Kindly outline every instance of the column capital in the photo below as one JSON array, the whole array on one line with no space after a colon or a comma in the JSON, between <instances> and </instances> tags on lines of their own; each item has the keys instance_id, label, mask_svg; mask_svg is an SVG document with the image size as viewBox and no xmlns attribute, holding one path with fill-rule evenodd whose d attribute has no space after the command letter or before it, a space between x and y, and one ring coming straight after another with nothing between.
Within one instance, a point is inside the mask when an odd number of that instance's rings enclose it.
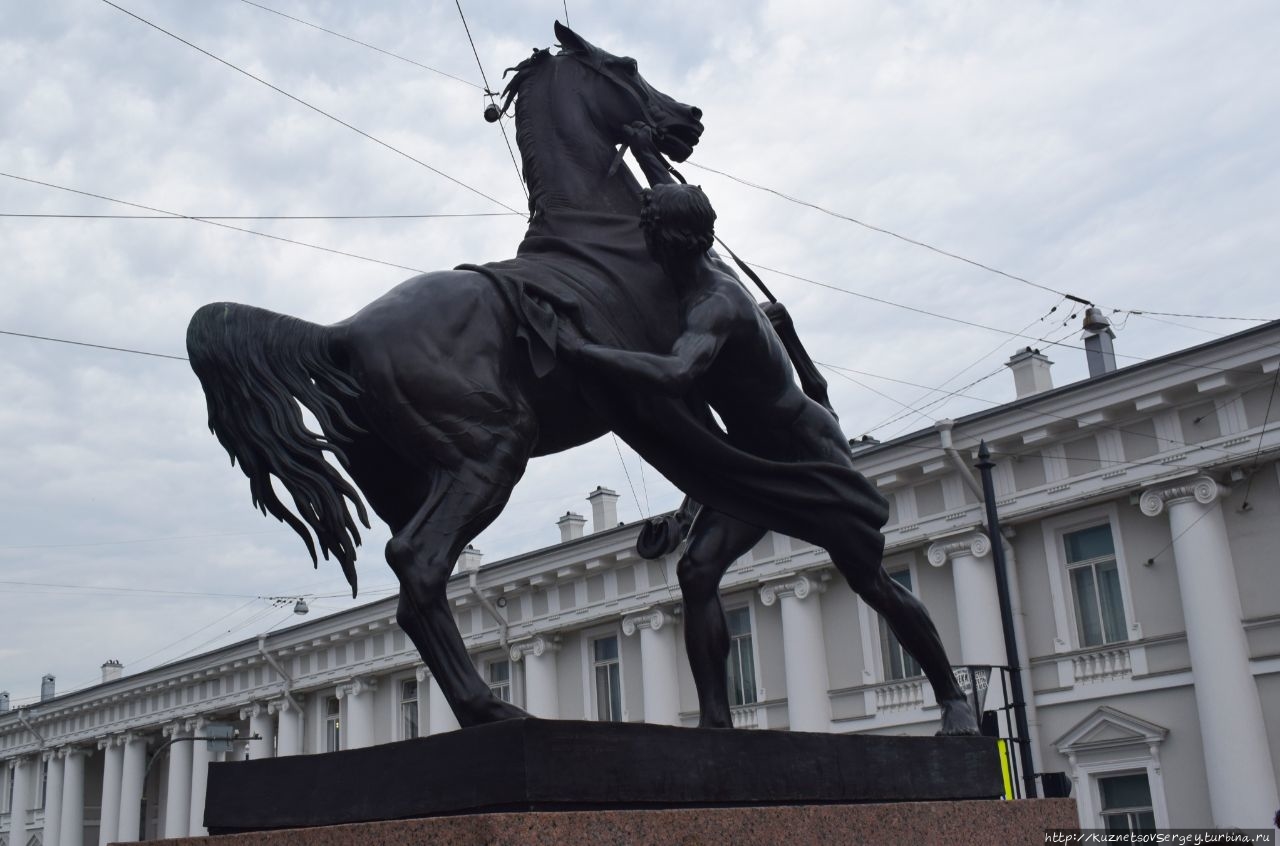
<instances>
[{"instance_id":1,"label":"column capital","mask_svg":"<svg viewBox=\"0 0 1280 846\"><path fill-rule=\"evenodd\" d=\"M538 635L528 639L510 645L509 653L510 659L514 662L519 662L526 656L531 655L535 657L540 657L548 653L552 653L560 649L560 638L555 635Z\"/></svg>"},{"instance_id":2,"label":"column capital","mask_svg":"<svg viewBox=\"0 0 1280 846\"><path fill-rule=\"evenodd\" d=\"M253 702L240 708L239 712L239 716L241 720L247 719L267 713L275 713L269 710L269 704L264 702Z\"/></svg>"},{"instance_id":3,"label":"column capital","mask_svg":"<svg viewBox=\"0 0 1280 846\"><path fill-rule=\"evenodd\" d=\"M269 714L276 714L291 710L297 710L295 707L295 701L299 707L306 696L302 694L292 693L292 699L288 696L267 701L266 706Z\"/></svg>"},{"instance_id":4,"label":"column capital","mask_svg":"<svg viewBox=\"0 0 1280 846\"><path fill-rule=\"evenodd\" d=\"M184 728L193 733L197 733L202 730L208 721L203 716L196 716L187 719L184 724Z\"/></svg>"},{"instance_id":5,"label":"column capital","mask_svg":"<svg viewBox=\"0 0 1280 846\"><path fill-rule=\"evenodd\" d=\"M1168 505L1180 502L1194 500L1202 505L1209 505L1229 493L1230 489L1207 475L1203 474L1192 477L1180 479L1167 484L1145 489L1139 499L1139 505L1142 512L1149 517L1155 517L1162 513Z\"/></svg>"},{"instance_id":6,"label":"column capital","mask_svg":"<svg viewBox=\"0 0 1280 846\"><path fill-rule=\"evenodd\" d=\"M986 557L991 551L991 540L984 532L974 529L960 533L943 536L931 543L927 550L927 559L932 566L941 567L956 556L967 555L976 558Z\"/></svg>"},{"instance_id":7,"label":"column capital","mask_svg":"<svg viewBox=\"0 0 1280 846\"><path fill-rule=\"evenodd\" d=\"M772 606L779 598L792 597L802 601L809 596L822 593L825 589L825 583L814 573L808 574L793 574L765 584L760 588L759 593L762 604L766 606Z\"/></svg>"},{"instance_id":8,"label":"column capital","mask_svg":"<svg viewBox=\"0 0 1280 846\"><path fill-rule=\"evenodd\" d=\"M339 685L336 690L336 694L337 698L342 699L348 697L355 698L366 692L376 690L377 686L377 679L369 677L358 677L345 684Z\"/></svg>"},{"instance_id":9,"label":"column capital","mask_svg":"<svg viewBox=\"0 0 1280 846\"><path fill-rule=\"evenodd\" d=\"M656 632L662 629L669 622L674 623L674 615L660 607L655 607L624 616L620 625L625 636L633 636L637 630L650 629Z\"/></svg>"},{"instance_id":10,"label":"column capital","mask_svg":"<svg viewBox=\"0 0 1280 846\"><path fill-rule=\"evenodd\" d=\"M123 746L126 741L126 736L114 734L97 740L97 748L101 750L105 750L115 746Z\"/></svg>"},{"instance_id":11,"label":"column capital","mask_svg":"<svg viewBox=\"0 0 1280 846\"><path fill-rule=\"evenodd\" d=\"M77 756L88 756L93 751L82 746L66 746L58 749L56 753L65 760L73 758Z\"/></svg>"},{"instance_id":12,"label":"column capital","mask_svg":"<svg viewBox=\"0 0 1280 846\"><path fill-rule=\"evenodd\" d=\"M186 726L184 722L173 722L162 726L162 735L167 738L175 738L187 730Z\"/></svg>"},{"instance_id":13,"label":"column capital","mask_svg":"<svg viewBox=\"0 0 1280 846\"><path fill-rule=\"evenodd\" d=\"M426 683L431 676L430 670L425 665L415 668L415 679L420 684Z\"/></svg>"}]
</instances>

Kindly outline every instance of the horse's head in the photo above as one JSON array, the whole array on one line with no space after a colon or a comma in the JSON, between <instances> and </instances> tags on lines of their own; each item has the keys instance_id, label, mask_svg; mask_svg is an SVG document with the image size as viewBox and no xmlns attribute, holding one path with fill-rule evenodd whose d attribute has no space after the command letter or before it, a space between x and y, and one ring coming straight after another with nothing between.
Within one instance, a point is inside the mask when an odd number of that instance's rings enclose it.
<instances>
[{"instance_id":1,"label":"horse's head","mask_svg":"<svg viewBox=\"0 0 1280 846\"><path fill-rule=\"evenodd\" d=\"M556 60L573 59L595 78L579 89L587 100L593 122L617 144L624 140L623 127L641 120L652 129L662 153L676 161L687 160L703 131L700 109L680 102L653 87L641 76L635 59L614 55L590 43L567 27L555 22L555 33L561 48Z\"/></svg>"}]
</instances>

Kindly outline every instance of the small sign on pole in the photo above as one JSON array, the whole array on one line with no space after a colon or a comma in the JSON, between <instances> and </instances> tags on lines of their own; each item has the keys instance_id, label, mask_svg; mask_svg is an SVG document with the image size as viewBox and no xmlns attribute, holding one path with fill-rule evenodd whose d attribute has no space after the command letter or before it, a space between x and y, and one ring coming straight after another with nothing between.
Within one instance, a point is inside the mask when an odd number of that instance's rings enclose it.
<instances>
[{"instance_id":1,"label":"small sign on pole","mask_svg":"<svg viewBox=\"0 0 1280 846\"><path fill-rule=\"evenodd\" d=\"M985 665L972 665L968 666L953 666L952 671L961 690L968 696L974 711L975 718L981 721L993 667Z\"/></svg>"},{"instance_id":2,"label":"small sign on pole","mask_svg":"<svg viewBox=\"0 0 1280 846\"><path fill-rule=\"evenodd\" d=\"M203 729L208 751L212 753L233 751L233 741L235 734L234 725L227 723L210 723L205 725Z\"/></svg>"}]
</instances>

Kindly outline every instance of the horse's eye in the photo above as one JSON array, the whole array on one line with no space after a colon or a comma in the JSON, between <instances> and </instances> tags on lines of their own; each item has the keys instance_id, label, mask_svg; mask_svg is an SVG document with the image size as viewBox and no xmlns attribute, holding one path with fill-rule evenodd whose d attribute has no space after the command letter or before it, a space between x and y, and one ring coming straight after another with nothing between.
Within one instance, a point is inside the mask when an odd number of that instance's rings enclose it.
<instances>
[{"instance_id":1,"label":"horse's eye","mask_svg":"<svg viewBox=\"0 0 1280 846\"><path fill-rule=\"evenodd\" d=\"M631 75L635 75L638 74L638 63L633 59L623 59L623 67L626 72Z\"/></svg>"}]
</instances>

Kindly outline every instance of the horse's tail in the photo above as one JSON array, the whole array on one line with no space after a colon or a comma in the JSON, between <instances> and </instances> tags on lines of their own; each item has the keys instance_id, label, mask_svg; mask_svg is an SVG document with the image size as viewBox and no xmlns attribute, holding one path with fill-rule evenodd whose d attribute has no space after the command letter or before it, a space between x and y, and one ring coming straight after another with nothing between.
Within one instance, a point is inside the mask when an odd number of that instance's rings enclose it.
<instances>
[{"instance_id":1,"label":"horse's tail","mask_svg":"<svg viewBox=\"0 0 1280 846\"><path fill-rule=\"evenodd\" d=\"M190 362L206 394L210 429L249 479L254 506L292 527L303 538L314 562L318 565L316 547L306 526L313 530L321 552L327 560L330 553L338 560L355 596L357 581L354 563L361 536L345 501L351 500L363 525L370 526L361 496L323 456L327 450L350 470L342 445L364 431L348 416L342 400L357 397L360 385L335 362L331 329L288 316L236 303L214 303L198 309L188 326L187 345ZM301 520L282 503L271 486L273 474L291 496ZM307 429L298 403L314 414L324 434Z\"/></svg>"}]
</instances>

